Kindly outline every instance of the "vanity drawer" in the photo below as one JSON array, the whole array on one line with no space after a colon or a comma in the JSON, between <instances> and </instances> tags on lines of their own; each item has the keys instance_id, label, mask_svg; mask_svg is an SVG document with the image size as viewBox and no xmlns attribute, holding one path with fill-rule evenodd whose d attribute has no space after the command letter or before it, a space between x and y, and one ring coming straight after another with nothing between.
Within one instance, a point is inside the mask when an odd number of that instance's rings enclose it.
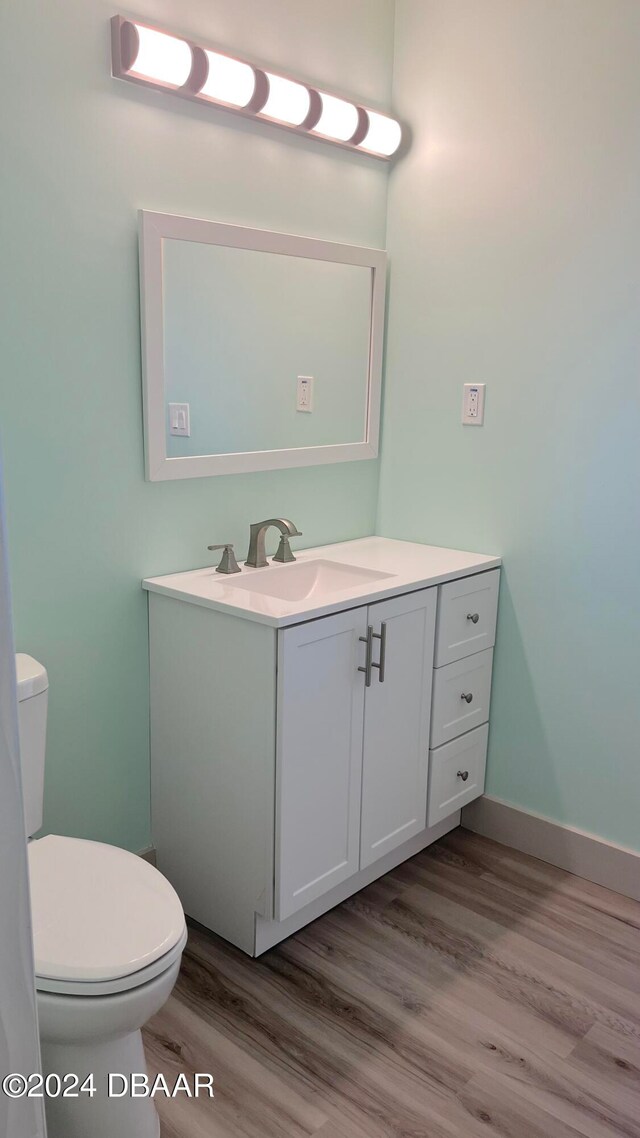
<instances>
[{"instance_id":1,"label":"vanity drawer","mask_svg":"<svg viewBox=\"0 0 640 1138\"><path fill-rule=\"evenodd\" d=\"M484 789L488 731L488 723L430 752L427 826L431 827L481 795Z\"/></svg>"},{"instance_id":2,"label":"vanity drawer","mask_svg":"<svg viewBox=\"0 0 640 1138\"><path fill-rule=\"evenodd\" d=\"M440 585L438 607L435 664L437 668L492 647L495 641L499 579L500 569L493 570Z\"/></svg>"},{"instance_id":3,"label":"vanity drawer","mask_svg":"<svg viewBox=\"0 0 640 1138\"><path fill-rule=\"evenodd\" d=\"M431 726L431 747L436 748L486 722L489 717L493 648L484 651L434 670L434 681Z\"/></svg>"}]
</instances>

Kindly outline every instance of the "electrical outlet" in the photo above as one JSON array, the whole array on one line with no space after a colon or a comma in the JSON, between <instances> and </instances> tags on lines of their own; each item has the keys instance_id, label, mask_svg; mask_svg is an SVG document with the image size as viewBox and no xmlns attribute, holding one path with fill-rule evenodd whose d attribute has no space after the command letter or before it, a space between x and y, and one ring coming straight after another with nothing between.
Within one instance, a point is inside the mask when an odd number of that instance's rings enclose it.
<instances>
[{"instance_id":1,"label":"electrical outlet","mask_svg":"<svg viewBox=\"0 0 640 1138\"><path fill-rule=\"evenodd\" d=\"M473 425L478 426L483 425L484 418L485 384L464 384L463 393L462 423L466 425Z\"/></svg>"},{"instance_id":2,"label":"electrical outlet","mask_svg":"<svg viewBox=\"0 0 640 1138\"><path fill-rule=\"evenodd\" d=\"M313 412L313 397L314 377L310 376L297 376L297 385L296 410L309 413Z\"/></svg>"}]
</instances>

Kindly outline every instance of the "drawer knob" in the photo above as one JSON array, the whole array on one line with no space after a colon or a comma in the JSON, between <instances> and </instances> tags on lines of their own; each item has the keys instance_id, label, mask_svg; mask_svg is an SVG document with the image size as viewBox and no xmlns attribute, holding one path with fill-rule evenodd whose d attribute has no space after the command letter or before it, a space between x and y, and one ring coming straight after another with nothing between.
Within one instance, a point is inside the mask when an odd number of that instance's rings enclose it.
<instances>
[{"instance_id":1,"label":"drawer knob","mask_svg":"<svg viewBox=\"0 0 640 1138\"><path fill-rule=\"evenodd\" d=\"M479 613L468 613L466 619L470 621L475 624L477 624L479 620Z\"/></svg>"},{"instance_id":2,"label":"drawer knob","mask_svg":"<svg viewBox=\"0 0 640 1138\"><path fill-rule=\"evenodd\" d=\"M463 693L465 692L461 693L461 699L465 701L466 701L467 704L471 704L473 700L473 694L471 693Z\"/></svg>"},{"instance_id":3,"label":"drawer knob","mask_svg":"<svg viewBox=\"0 0 640 1138\"><path fill-rule=\"evenodd\" d=\"M464 781L462 782L466 782L469 776L469 772L470 771L467 770L463 771L458 771L457 773L457 777L459 777Z\"/></svg>"}]
</instances>

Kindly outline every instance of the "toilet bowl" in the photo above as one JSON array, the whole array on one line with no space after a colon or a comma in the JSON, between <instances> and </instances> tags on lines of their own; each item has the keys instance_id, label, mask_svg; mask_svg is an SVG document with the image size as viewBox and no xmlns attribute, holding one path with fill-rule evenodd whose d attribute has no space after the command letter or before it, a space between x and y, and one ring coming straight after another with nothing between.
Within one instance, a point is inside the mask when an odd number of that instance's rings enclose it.
<instances>
[{"instance_id":1,"label":"toilet bowl","mask_svg":"<svg viewBox=\"0 0 640 1138\"><path fill-rule=\"evenodd\" d=\"M152 865L127 851L98 842L52 835L29 841L29 868L38 1014L44 1076L59 1076L48 1084L55 1094L46 1098L48 1137L58 1138L157 1138L160 1132L158 1116L152 1099L122 1093L134 1074L147 1074L140 1029L167 1001L176 980L187 935L183 909L173 887ZM42 792L48 680L45 669L30 657L17 655L21 757L28 833L32 834L42 823Z\"/></svg>"}]
</instances>

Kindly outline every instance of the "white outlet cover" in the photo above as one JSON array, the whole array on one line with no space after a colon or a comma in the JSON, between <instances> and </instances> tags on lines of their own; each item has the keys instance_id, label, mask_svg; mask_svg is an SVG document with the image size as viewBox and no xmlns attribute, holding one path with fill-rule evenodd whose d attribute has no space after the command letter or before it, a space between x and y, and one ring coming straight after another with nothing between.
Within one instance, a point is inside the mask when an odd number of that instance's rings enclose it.
<instances>
[{"instance_id":1,"label":"white outlet cover","mask_svg":"<svg viewBox=\"0 0 640 1138\"><path fill-rule=\"evenodd\" d=\"M313 402L314 376L297 376L296 401L296 410L309 413L313 412Z\"/></svg>"},{"instance_id":2,"label":"white outlet cover","mask_svg":"<svg viewBox=\"0 0 640 1138\"><path fill-rule=\"evenodd\" d=\"M462 423L465 425L482 426L484 421L485 384L473 384L467 383L463 387Z\"/></svg>"}]
</instances>

